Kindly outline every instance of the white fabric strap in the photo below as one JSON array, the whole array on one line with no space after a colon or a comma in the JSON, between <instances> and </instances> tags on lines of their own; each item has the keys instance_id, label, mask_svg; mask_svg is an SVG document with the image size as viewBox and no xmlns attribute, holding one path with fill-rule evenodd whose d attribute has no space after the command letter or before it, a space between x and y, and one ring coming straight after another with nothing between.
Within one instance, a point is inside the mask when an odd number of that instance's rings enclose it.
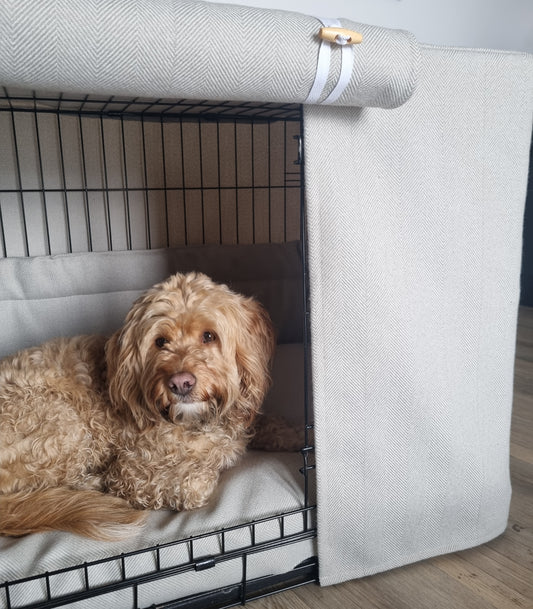
<instances>
[{"instance_id":1,"label":"white fabric strap","mask_svg":"<svg viewBox=\"0 0 533 609\"><path fill-rule=\"evenodd\" d=\"M318 102L322 94L327 83L330 68L331 58L331 43L327 41L323 40L320 46L316 73L314 82L309 94L304 103L314 104ZM322 103L332 103L338 99L348 84L351 76L353 65L353 48L349 45L343 45L342 50L341 62L342 61L340 77L335 87L331 93ZM342 27L339 19L317 18L322 23L324 27Z\"/></svg>"},{"instance_id":2,"label":"white fabric strap","mask_svg":"<svg viewBox=\"0 0 533 609\"><path fill-rule=\"evenodd\" d=\"M325 100L320 103L327 104L331 104L338 100L338 99L342 94L350 81L354 62L354 49L353 45L348 44L344 44L341 48L341 72L337 83L334 88Z\"/></svg>"}]
</instances>

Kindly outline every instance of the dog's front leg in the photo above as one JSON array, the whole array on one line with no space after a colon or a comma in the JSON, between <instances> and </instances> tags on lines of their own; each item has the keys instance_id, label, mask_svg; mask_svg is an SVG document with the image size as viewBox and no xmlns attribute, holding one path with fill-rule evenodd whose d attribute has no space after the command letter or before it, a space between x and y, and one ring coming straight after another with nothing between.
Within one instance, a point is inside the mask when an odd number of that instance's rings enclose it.
<instances>
[{"instance_id":1,"label":"dog's front leg","mask_svg":"<svg viewBox=\"0 0 533 609\"><path fill-rule=\"evenodd\" d=\"M193 469L183 478L179 494L181 503L181 509L186 510L192 510L207 504L217 485L220 472L206 469L199 468ZM173 500L169 496L169 502Z\"/></svg>"},{"instance_id":2,"label":"dog's front leg","mask_svg":"<svg viewBox=\"0 0 533 609\"><path fill-rule=\"evenodd\" d=\"M219 471L187 457L176 460L175 455L165 455L157 457L153 453L151 459L145 460L146 453L134 453L127 451L119 454L108 470L105 482L107 492L125 499L136 509L156 509L191 510L205 505L216 487L219 476Z\"/></svg>"}]
</instances>

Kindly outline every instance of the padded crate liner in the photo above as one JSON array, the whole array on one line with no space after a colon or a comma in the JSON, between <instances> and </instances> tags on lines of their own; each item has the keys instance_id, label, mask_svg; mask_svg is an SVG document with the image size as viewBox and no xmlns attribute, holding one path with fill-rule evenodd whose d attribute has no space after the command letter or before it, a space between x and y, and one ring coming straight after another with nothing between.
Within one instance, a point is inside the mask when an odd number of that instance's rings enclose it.
<instances>
[{"instance_id":1,"label":"padded crate liner","mask_svg":"<svg viewBox=\"0 0 533 609\"><path fill-rule=\"evenodd\" d=\"M232 289L258 298L268 310L277 329L279 342L302 342L302 281L299 271L301 260L298 244L294 242L288 244L203 246L124 252L100 252L26 258L9 258L0 260L0 317L10 321L3 326L0 358L22 348L33 346L55 337L89 333L110 334L120 326L133 302L143 290L177 272L200 271L210 275L214 280L228 283Z\"/></svg>"}]
</instances>

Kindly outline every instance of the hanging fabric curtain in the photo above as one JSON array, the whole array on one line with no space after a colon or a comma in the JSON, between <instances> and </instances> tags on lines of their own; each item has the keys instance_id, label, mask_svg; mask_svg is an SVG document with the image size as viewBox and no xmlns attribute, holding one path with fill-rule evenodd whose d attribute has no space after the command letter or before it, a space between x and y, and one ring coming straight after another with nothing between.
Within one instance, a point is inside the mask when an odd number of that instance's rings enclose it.
<instances>
[{"instance_id":1,"label":"hanging fabric curtain","mask_svg":"<svg viewBox=\"0 0 533 609\"><path fill-rule=\"evenodd\" d=\"M432 556L480 544L502 533L506 526L510 496L509 439L521 253L522 226L531 131L533 63L528 55L423 47L422 67L416 93L398 110L307 106L304 113L313 355L313 381L318 479L319 550L322 584L341 582Z\"/></svg>"}]
</instances>

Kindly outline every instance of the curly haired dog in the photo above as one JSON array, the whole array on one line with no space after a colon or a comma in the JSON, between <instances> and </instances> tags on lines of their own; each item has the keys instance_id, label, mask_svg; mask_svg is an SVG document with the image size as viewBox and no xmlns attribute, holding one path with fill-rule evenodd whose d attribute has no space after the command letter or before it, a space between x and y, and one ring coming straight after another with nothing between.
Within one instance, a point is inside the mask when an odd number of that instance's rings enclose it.
<instances>
[{"instance_id":1,"label":"curly haired dog","mask_svg":"<svg viewBox=\"0 0 533 609\"><path fill-rule=\"evenodd\" d=\"M222 470L233 465L244 451L251 435L251 429L270 382L269 369L274 347L274 336L269 316L256 301L242 296L198 273L178 274L146 291L134 304L121 329L108 339L94 335L55 339L39 347L24 350L0 362L0 534L16 536L58 528L101 540L123 538L135 533L145 519L147 509L189 510L206 504Z\"/></svg>"}]
</instances>

